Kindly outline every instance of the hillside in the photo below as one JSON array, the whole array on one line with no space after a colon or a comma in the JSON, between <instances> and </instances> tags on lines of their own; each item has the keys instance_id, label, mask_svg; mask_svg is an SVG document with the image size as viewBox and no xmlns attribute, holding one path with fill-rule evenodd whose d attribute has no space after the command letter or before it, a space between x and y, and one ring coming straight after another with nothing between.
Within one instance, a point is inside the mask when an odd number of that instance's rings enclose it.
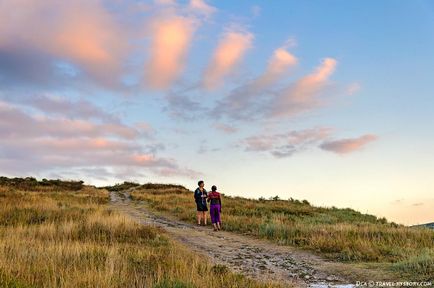
<instances>
[{"instance_id":1,"label":"hillside","mask_svg":"<svg viewBox=\"0 0 434 288\"><path fill-rule=\"evenodd\" d=\"M204 282L209 287L282 287L282 283L271 281L279 275L289 276L288 272L308 283L322 279L333 282L339 279L411 280L418 281L434 279L434 232L424 227L407 227L349 209L314 207L306 201L273 199L251 199L223 196L223 225L225 236L214 235L209 227L195 227L195 206L191 191L179 185L124 183L106 187L87 186L81 181L68 181L27 178L0 178L0 287L123 287L132 286L161 288L166 287L203 287ZM224 258L202 258L204 250L196 249L205 238L212 254L217 246ZM115 195L126 198L129 202L119 203L120 210L109 200ZM264 278L262 273L270 267L274 269L271 278ZM160 228L143 220L151 216L153 223L163 223ZM182 234L176 239L172 227L178 227ZM238 259L238 254L230 251L240 251L245 259ZM256 268L250 275L246 269ZM143 214L148 210L155 214Z\"/></svg>"},{"instance_id":2,"label":"hillside","mask_svg":"<svg viewBox=\"0 0 434 288\"><path fill-rule=\"evenodd\" d=\"M222 267L213 265L210 261L200 258L198 254L173 241L163 230L134 222L131 218L113 210L109 203L109 194L107 190L85 185L79 181L43 180L0 177L0 287L147 287L160 288L179 287L184 288L203 287L203 283L212 288L231 287L272 288L281 286L276 284L256 282L238 274L227 271Z\"/></svg>"},{"instance_id":3,"label":"hillside","mask_svg":"<svg viewBox=\"0 0 434 288\"><path fill-rule=\"evenodd\" d=\"M432 279L434 275L434 234L432 230L421 227L407 227L367 214L361 213L349 208L344 209L317 207L310 205L307 201L274 199L268 200L263 199L259 200L224 196L222 207L224 230L266 239L279 244L306 249L334 261L353 263L360 263L381 269L398 273L406 279ZM135 202L154 211L192 224L195 223L195 205L191 191L181 186L171 185L150 184L140 185L131 182L108 188L124 190L132 187L130 195Z\"/></svg>"}]
</instances>

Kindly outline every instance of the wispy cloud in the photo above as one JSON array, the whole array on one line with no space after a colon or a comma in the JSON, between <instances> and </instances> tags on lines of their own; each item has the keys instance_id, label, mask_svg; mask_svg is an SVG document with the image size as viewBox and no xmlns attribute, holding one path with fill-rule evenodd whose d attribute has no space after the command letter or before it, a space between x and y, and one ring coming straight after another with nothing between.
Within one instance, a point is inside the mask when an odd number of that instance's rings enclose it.
<instances>
[{"instance_id":1,"label":"wispy cloud","mask_svg":"<svg viewBox=\"0 0 434 288\"><path fill-rule=\"evenodd\" d=\"M169 92L165 98L166 104L162 111L169 113L170 116L176 119L180 119L190 121L198 118L203 116L206 110L206 108L201 105L200 102L194 100L190 97L185 95L181 93L175 94L177 93Z\"/></svg>"},{"instance_id":2,"label":"wispy cloud","mask_svg":"<svg viewBox=\"0 0 434 288\"><path fill-rule=\"evenodd\" d=\"M349 84L346 89L346 94L348 95L352 95L358 92L361 88L361 84L357 82L352 82L354 83Z\"/></svg>"},{"instance_id":3,"label":"wispy cloud","mask_svg":"<svg viewBox=\"0 0 434 288\"><path fill-rule=\"evenodd\" d=\"M203 83L204 87L208 89L213 89L219 86L221 82L240 62L248 49L252 47L253 38L254 38L253 34L249 32L233 30L229 30L223 34L214 52L211 60L204 74Z\"/></svg>"},{"instance_id":4,"label":"wispy cloud","mask_svg":"<svg viewBox=\"0 0 434 288\"><path fill-rule=\"evenodd\" d=\"M197 23L195 19L182 16L172 15L155 18L151 25L151 46L150 50L149 61L145 67L145 80L151 88L160 89L168 89L184 69L187 53L192 41L193 35L197 27Z\"/></svg>"},{"instance_id":5,"label":"wispy cloud","mask_svg":"<svg viewBox=\"0 0 434 288\"><path fill-rule=\"evenodd\" d=\"M189 6L191 10L197 11L207 17L209 17L217 11L218 10L214 7L206 3L205 1L201 0L190 0Z\"/></svg>"},{"instance_id":6,"label":"wispy cloud","mask_svg":"<svg viewBox=\"0 0 434 288\"><path fill-rule=\"evenodd\" d=\"M15 94L8 97L5 97L7 101L22 105L30 106L43 112L49 114L71 118L88 119L100 119L109 122L120 122L119 117L97 106L91 102L85 99L74 100L56 95L52 94L44 94L40 94L25 96Z\"/></svg>"},{"instance_id":7,"label":"wispy cloud","mask_svg":"<svg viewBox=\"0 0 434 288\"><path fill-rule=\"evenodd\" d=\"M325 88L327 88L328 80L335 70L337 62L334 58L325 58L319 66L310 74L303 77L277 94L277 96L273 104L270 112L273 117L280 116L289 116L309 110L321 104L321 100L319 97L325 92Z\"/></svg>"},{"instance_id":8,"label":"wispy cloud","mask_svg":"<svg viewBox=\"0 0 434 288\"><path fill-rule=\"evenodd\" d=\"M112 83L121 66L121 61L127 51L126 40L123 35L121 26L110 12L106 10L100 1L57 1L53 0L41 1L12 1L8 0L0 2L0 43L0 54L10 54L12 50L19 59L20 54L27 55L31 53L36 53L41 56L46 55L59 59L64 59L76 64L89 76L106 85ZM17 59L14 63L11 59L11 64L20 64ZM10 13L10 11L21 11L18 13ZM31 48L31 52L25 51Z\"/></svg>"},{"instance_id":9,"label":"wispy cloud","mask_svg":"<svg viewBox=\"0 0 434 288\"><path fill-rule=\"evenodd\" d=\"M121 123L102 122L89 119L70 119L59 116L57 112L50 115L31 114L24 109L7 102L1 101L0 106L0 159L0 173L39 173L58 168L111 167L125 168L132 167L159 174L169 169L183 173L185 168L179 166L174 159L162 157L155 155L164 147L154 142L145 143L139 138L141 134L140 127L134 127Z\"/></svg>"},{"instance_id":10,"label":"wispy cloud","mask_svg":"<svg viewBox=\"0 0 434 288\"><path fill-rule=\"evenodd\" d=\"M222 123L217 123L213 125L217 130L221 131L227 134L233 134L237 132L238 130L237 128L231 125L226 124Z\"/></svg>"},{"instance_id":11,"label":"wispy cloud","mask_svg":"<svg viewBox=\"0 0 434 288\"><path fill-rule=\"evenodd\" d=\"M291 156L294 154L316 146L319 143L330 136L332 129L325 127L317 127L319 128L314 128L302 130L295 130L284 133L272 134L265 134L257 135L246 138L241 141L241 145L245 148L246 151L267 152L277 158L282 158Z\"/></svg>"},{"instance_id":12,"label":"wispy cloud","mask_svg":"<svg viewBox=\"0 0 434 288\"><path fill-rule=\"evenodd\" d=\"M4 102L0 102L1 119L0 126L0 130L3 137L10 136L16 138L24 138L41 135L56 137L90 137L113 136L130 139L136 138L138 134L136 130L121 123L96 123L82 119L71 119L60 117L49 117L41 115L33 116L28 114L23 111Z\"/></svg>"},{"instance_id":13,"label":"wispy cloud","mask_svg":"<svg viewBox=\"0 0 434 288\"><path fill-rule=\"evenodd\" d=\"M324 142L319 146L324 150L325 150L340 154L345 154L353 152L361 149L365 147L369 143L374 141L378 139L378 136L372 134L368 134L355 138L349 138Z\"/></svg>"},{"instance_id":14,"label":"wispy cloud","mask_svg":"<svg viewBox=\"0 0 434 288\"><path fill-rule=\"evenodd\" d=\"M363 135L357 138L349 138L337 140L332 140L333 138L334 129L327 127L317 127L313 128L300 130L295 130L283 133L270 134L266 133L252 136L244 139L240 142L241 147L244 147L245 151L258 152L267 152L278 158L283 158L291 156L299 152L318 147L325 150L340 154L347 154L362 149L369 143L378 139L378 136L370 134Z\"/></svg>"},{"instance_id":15,"label":"wispy cloud","mask_svg":"<svg viewBox=\"0 0 434 288\"><path fill-rule=\"evenodd\" d=\"M218 115L224 115L234 119L249 119L260 116L264 116L266 110L269 105L270 98L264 90L270 88L287 75L298 63L298 59L283 47L278 47L273 53L269 60L266 68L264 72L256 78L232 90L229 95L219 101L213 111Z\"/></svg>"},{"instance_id":16,"label":"wispy cloud","mask_svg":"<svg viewBox=\"0 0 434 288\"><path fill-rule=\"evenodd\" d=\"M269 59L266 71L262 75L253 82L252 86L258 89L262 89L269 86L274 84L284 76L287 75L289 69L294 67L298 64L298 59L294 55L287 51L284 47L280 47L274 51L273 56Z\"/></svg>"}]
</instances>

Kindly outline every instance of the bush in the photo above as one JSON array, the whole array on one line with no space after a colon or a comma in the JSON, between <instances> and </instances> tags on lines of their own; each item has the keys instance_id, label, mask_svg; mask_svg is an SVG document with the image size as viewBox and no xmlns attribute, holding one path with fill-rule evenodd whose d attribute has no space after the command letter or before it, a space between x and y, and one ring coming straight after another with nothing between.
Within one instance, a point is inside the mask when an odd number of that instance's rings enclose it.
<instances>
[{"instance_id":1,"label":"bush","mask_svg":"<svg viewBox=\"0 0 434 288\"><path fill-rule=\"evenodd\" d=\"M0 179L0 186L12 187L16 189L19 189L27 191L37 190L41 189L48 188L60 189L66 191L77 191L82 189L84 182L82 181L72 181L58 180L60 179L55 180L51 180L43 179L39 181L35 178L31 177L21 178L9 178L1 176Z\"/></svg>"}]
</instances>

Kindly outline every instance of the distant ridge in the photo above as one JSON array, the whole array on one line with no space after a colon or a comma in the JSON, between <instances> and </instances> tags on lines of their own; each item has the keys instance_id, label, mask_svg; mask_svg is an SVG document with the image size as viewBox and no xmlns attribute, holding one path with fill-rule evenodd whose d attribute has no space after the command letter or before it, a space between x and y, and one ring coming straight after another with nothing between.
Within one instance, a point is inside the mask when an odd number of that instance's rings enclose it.
<instances>
[{"instance_id":1,"label":"distant ridge","mask_svg":"<svg viewBox=\"0 0 434 288\"><path fill-rule=\"evenodd\" d=\"M422 227L420 226L426 227L432 229L434 229L434 222L429 223L416 225L411 226L414 227Z\"/></svg>"}]
</instances>

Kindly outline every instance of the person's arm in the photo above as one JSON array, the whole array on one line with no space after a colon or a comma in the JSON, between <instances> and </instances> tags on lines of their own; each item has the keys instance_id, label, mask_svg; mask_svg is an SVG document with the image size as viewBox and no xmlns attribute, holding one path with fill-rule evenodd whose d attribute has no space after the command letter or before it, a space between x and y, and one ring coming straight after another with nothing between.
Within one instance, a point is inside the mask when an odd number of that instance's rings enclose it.
<instances>
[{"instance_id":1,"label":"person's arm","mask_svg":"<svg viewBox=\"0 0 434 288\"><path fill-rule=\"evenodd\" d=\"M197 190L195 190L194 195L195 201L198 202L202 199L201 198L200 193L199 194Z\"/></svg>"}]
</instances>

